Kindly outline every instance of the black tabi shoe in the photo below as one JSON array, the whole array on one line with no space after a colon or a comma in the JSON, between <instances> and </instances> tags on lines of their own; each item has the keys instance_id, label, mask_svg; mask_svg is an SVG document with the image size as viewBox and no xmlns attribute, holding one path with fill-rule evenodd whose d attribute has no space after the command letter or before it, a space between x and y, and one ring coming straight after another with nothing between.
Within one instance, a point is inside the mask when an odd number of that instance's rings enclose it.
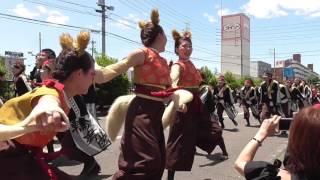
<instances>
[{"instance_id":1,"label":"black tabi shoe","mask_svg":"<svg viewBox=\"0 0 320 180\"><path fill-rule=\"evenodd\" d=\"M93 158L88 162L84 163L84 166L82 172L81 171L80 176L84 176L95 175L99 174L101 172L101 168L99 164L98 164L94 158Z\"/></svg>"},{"instance_id":2,"label":"black tabi shoe","mask_svg":"<svg viewBox=\"0 0 320 180\"><path fill-rule=\"evenodd\" d=\"M228 159L228 153L227 152L223 152L222 156L221 157L222 160L224 160Z\"/></svg>"},{"instance_id":3,"label":"black tabi shoe","mask_svg":"<svg viewBox=\"0 0 320 180\"><path fill-rule=\"evenodd\" d=\"M222 122L220 122L221 128L224 129L225 127L224 123Z\"/></svg>"},{"instance_id":4,"label":"black tabi shoe","mask_svg":"<svg viewBox=\"0 0 320 180\"><path fill-rule=\"evenodd\" d=\"M234 120L232 120L233 124L236 126L238 126L238 123Z\"/></svg>"}]
</instances>

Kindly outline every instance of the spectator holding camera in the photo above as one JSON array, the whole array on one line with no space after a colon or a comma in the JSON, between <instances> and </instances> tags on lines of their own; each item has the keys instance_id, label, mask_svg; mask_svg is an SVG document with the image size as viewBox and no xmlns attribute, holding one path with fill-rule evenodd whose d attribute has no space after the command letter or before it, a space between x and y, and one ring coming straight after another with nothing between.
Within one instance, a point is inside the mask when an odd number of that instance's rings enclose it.
<instances>
[{"instance_id":1,"label":"spectator holding camera","mask_svg":"<svg viewBox=\"0 0 320 180\"><path fill-rule=\"evenodd\" d=\"M253 179L272 179L295 180L311 180L320 179L320 142L318 139L320 136L320 105L306 108L296 114L291 125L287 151L289 155L286 164L285 169L280 169L281 163L278 159L273 165L267 162L259 161L252 161L258 148L267 137L268 135L272 135L276 130L281 116L274 116L271 118L264 121L257 133L241 152L235 163L235 169L248 180Z\"/></svg>"}]
</instances>

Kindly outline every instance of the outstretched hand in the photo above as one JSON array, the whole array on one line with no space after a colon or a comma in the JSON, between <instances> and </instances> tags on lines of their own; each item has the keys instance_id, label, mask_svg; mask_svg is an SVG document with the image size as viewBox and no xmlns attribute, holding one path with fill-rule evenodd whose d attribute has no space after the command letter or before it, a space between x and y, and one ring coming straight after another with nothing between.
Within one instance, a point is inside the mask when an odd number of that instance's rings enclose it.
<instances>
[{"instance_id":1,"label":"outstretched hand","mask_svg":"<svg viewBox=\"0 0 320 180\"><path fill-rule=\"evenodd\" d=\"M32 111L29 115L20 125L22 126L26 126L32 122L34 120L35 120L36 128L41 131L44 132L48 132L52 131L57 132L61 132L66 131L69 127L69 120L66 114L65 113L59 106L58 100L55 97L51 96L44 96L39 99L38 104L34 107Z\"/></svg>"},{"instance_id":2,"label":"outstretched hand","mask_svg":"<svg viewBox=\"0 0 320 180\"><path fill-rule=\"evenodd\" d=\"M257 134L263 138L263 139L270 135L276 134L274 133L278 131L278 125L281 118L281 116L278 116L276 115L271 118L267 119L264 120Z\"/></svg>"},{"instance_id":3,"label":"outstretched hand","mask_svg":"<svg viewBox=\"0 0 320 180\"><path fill-rule=\"evenodd\" d=\"M51 111L46 111L36 118L36 126L40 131L47 132L53 131L56 132L62 132L66 131L69 127L69 125L65 122L62 113L61 115L61 111L57 111L53 110Z\"/></svg>"}]
</instances>

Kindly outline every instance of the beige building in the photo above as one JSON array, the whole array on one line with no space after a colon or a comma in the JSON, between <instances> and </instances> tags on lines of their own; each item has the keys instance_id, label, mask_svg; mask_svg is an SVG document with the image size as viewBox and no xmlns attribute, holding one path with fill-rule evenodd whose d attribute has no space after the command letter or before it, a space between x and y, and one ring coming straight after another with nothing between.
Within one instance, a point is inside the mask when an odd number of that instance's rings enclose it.
<instances>
[{"instance_id":1,"label":"beige building","mask_svg":"<svg viewBox=\"0 0 320 180\"><path fill-rule=\"evenodd\" d=\"M240 14L236 14L224 16L221 17L221 72L224 73L228 71L232 72L234 74L242 76L246 75L250 75L250 19L245 14L241 13Z\"/></svg>"},{"instance_id":2,"label":"beige building","mask_svg":"<svg viewBox=\"0 0 320 180\"><path fill-rule=\"evenodd\" d=\"M251 61L250 64L250 76L258 78L262 78L263 73L267 71L271 72L272 68L271 69L271 64L261 61Z\"/></svg>"}]
</instances>

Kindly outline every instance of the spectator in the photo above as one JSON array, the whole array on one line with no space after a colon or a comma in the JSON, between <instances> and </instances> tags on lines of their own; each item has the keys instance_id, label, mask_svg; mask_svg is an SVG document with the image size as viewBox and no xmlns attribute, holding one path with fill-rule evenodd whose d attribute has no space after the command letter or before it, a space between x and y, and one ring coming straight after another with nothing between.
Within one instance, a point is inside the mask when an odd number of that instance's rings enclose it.
<instances>
[{"instance_id":1,"label":"spectator","mask_svg":"<svg viewBox=\"0 0 320 180\"><path fill-rule=\"evenodd\" d=\"M13 73L14 77L13 79L15 87L15 96L20 96L26 93L27 92L31 91L31 87L27 81L27 79L24 73L25 69L25 65L21 63L17 62L13 67Z\"/></svg>"},{"instance_id":2,"label":"spectator","mask_svg":"<svg viewBox=\"0 0 320 180\"><path fill-rule=\"evenodd\" d=\"M4 77L5 73L0 71L0 84L4 81ZM0 109L3 104L3 102L1 98L0 99ZM1 148L0 147L0 149L1 149Z\"/></svg>"},{"instance_id":3,"label":"spectator","mask_svg":"<svg viewBox=\"0 0 320 180\"><path fill-rule=\"evenodd\" d=\"M43 81L47 79L52 79L52 72L54 69L54 65L47 60L43 63L41 70L40 71L41 80Z\"/></svg>"},{"instance_id":4,"label":"spectator","mask_svg":"<svg viewBox=\"0 0 320 180\"><path fill-rule=\"evenodd\" d=\"M45 61L49 61L49 63L53 64L54 67L55 63L56 56L55 52L53 50L46 48L47 49L42 49L40 53L36 56L36 61L35 66L31 72L30 73L30 80L32 80L35 84L40 83L42 82L41 78L41 74L40 71Z\"/></svg>"},{"instance_id":5,"label":"spectator","mask_svg":"<svg viewBox=\"0 0 320 180\"><path fill-rule=\"evenodd\" d=\"M83 99L87 109L91 114L95 119L96 117L96 99L97 93L96 95L95 86L93 85L91 85L89 89L87 94L83 95Z\"/></svg>"},{"instance_id":6,"label":"spectator","mask_svg":"<svg viewBox=\"0 0 320 180\"><path fill-rule=\"evenodd\" d=\"M247 179L271 179L313 180L320 179L320 142L318 139L320 136L320 123L319 119L320 113L320 109L319 105L314 105L316 106L306 108L302 110L295 115L291 126L288 144L288 159L286 163L285 169L280 169L281 163L278 159L273 165L269 163L261 161L252 161L258 148L267 136L273 134L280 120L280 116L276 116L265 120L257 133L241 152L235 163L236 170Z\"/></svg>"}]
</instances>

